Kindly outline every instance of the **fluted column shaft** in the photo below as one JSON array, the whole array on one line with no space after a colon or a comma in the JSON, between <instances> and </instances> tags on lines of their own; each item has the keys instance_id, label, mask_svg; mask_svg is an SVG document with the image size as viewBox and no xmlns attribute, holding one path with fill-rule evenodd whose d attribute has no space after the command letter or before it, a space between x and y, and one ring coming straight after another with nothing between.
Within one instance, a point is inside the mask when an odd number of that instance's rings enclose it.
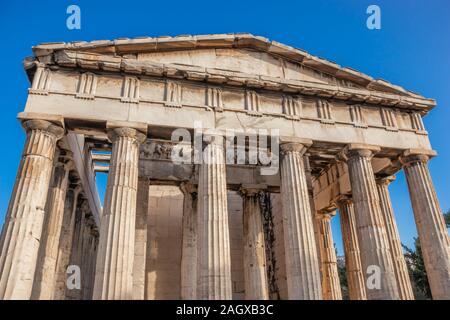
<instances>
[{"instance_id":1,"label":"fluted column shaft","mask_svg":"<svg viewBox=\"0 0 450 320\"><path fill-rule=\"evenodd\" d=\"M354 149L347 149L346 153L353 199L356 213L355 218L360 249L362 267L365 278L367 298L371 300L375 299L394 300L399 299L397 287L389 245L386 230L383 219L378 195L373 171L371 163L372 151L367 148L356 148Z\"/></svg>"},{"instance_id":2,"label":"fluted column shaft","mask_svg":"<svg viewBox=\"0 0 450 320\"><path fill-rule=\"evenodd\" d=\"M61 154L59 160L54 169L53 176L46 207L48 211L44 220L44 228L38 256L38 261L35 273L35 278L33 286L32 299L48 300L53 298L56 281L56 269L59 247L59 243L63 219L67 188L68 188L69 172L72 166L71 158L71 152L66 150L61 150Z\"/></svg>"},{"instance_id":3,"label":"fluted column shaft","mask_svg":"<svg viewBox=\"0 0 450 320\"><path fill-rule=\"evenodd\" d=\"M243 233L244 255L244 270L245 292L245 299L250 300L268 300L269 296L268 291L268 285L266 265L266 259L265 244L262 213L259 196L259 189L245 188L241 188L241 192L243 199Z\"/></svg>"},{"instance_id":4,"label":"fluted column shaft","mask_svg":"<svg viewBox=\"0 0 450 320\"><path fill-rule=\"evenodd\" d=\"M415 219L417 229L428 279L433 299L450 299L450 240L446 229L444 220L432 181L427 164L429 158L425 155L416 155L412 154L402 158Z\"/></svg>"},{"instance_id":5,"label":"fluted column shaft","mask_svg":"<svg viewBox=\"0 0 450 320\"><path fill-rule=\"evenodd\" d=\"M22 123L27 131L27 139L20 164L2 232L0 243L0 299L29 299L31 295L40 241L44 219L44 212L52 171L57 139L62 137L64 131L61 127L44 120L29 120Z\"/></svg>"},{"instance_id":6,"label":"fluted column shaft","mask_svg":"<svg viewBox=\"0 0 450 320\"><path fill-rule=\"evenodd\" d=\"M87 199L83 199L83 200L80 204L75 217L74 230L70 255L69 263L70 265L79 267L81 273L84 273L84 268L83 264L84 260L83 251L83 246L85 245L85 241L84 237L85 233L85 227L87 220L91 214L89 204ZM82 276L80 280L80 288L72 287L66 287L65 294L65 298L69 300L81 300L83 296L84 285L86 276Z\"/></svg>"},{"instance_id":7,"label":"fluted column shaft","mask_svg":"<svg viewBox=\"0 0 450 320\"><path fill-rule=\"evenodd\" d=\"M196 187L190 183L182 183L181 188L184 195L183 206L182 231L182 247L181 270L181 299L186 300L191 300L196 299L197 281L197 204L198 196Z\"/></svg>"},{"instance_id":8,"label":"fluted column shaft","mask_svg":"<svg viewBox=\"0 0 450 320\"><path fill-rule=\"evenodd\" d=\"M337 260L331 228L331 219L335 214L335 212L328 212L324 213L318 213L316 218L318 221L321 251L323 254L321 261L322 265L322 282L323 300L342 300L342 295L338 271L337 264Z\"/></svg>"},{"instance_id":9,"label":"fluted column shaft","mask_svg":"<svg viewBox=\"0 0 450 320\"><path fill-rule=\"evenodd\" d=\"M223 146L223 137L215 135L209 137L208 144L203 152L203 157L204 163L200 164L198 194L198 269L197 273L198 277L197 298L202 300L227 299L232 299L231 274L231 264L229 236L227 197L226 170Z\"/></svg>"},{"instance_id":10,"label":"fluted column shaft","mask_svg":"<svg viewBox=\"0 0 450 320\"><path fill-rule=\"evenodd\" d=\"M132 299L133 285L132 275L133 269L136 209L138 176L139 144L145 140L145 135L133 128L117 128L109 131L109 135L113 144L103 213L102 217L98 253L97 258L94 291L94 299L118 299L125 300Z\"/></svg>"},{"instance_id":11,"label":"fluted column shaft","mask_svg":"<svg viewBox=\"0 0 450 320\"><path fill-rule=\"evenodd\" d=\"M365 282L360 259L360 251L359 247L353 202L349 199L345 199L338 202L339 208L341 228L344 246L345 260L347 280L350 300L367 300L365 289Z\"/></svg>"},{"instance_id":12,"label":"fluted column shaft","mask_svg":"<svg viewBox=\"0 0 450 320\"><path fill-rule=\"evenodd\" d=\"M70 189L67 193L61 230L59 243L58 256L56 270L55 288L53 296L53 300L64 300L65 298L67 274L67 268L69 264L75 226L75 214L78 204L78 198L81 191L81 186L78 185Z\"/></svg>"},{"instance_id":13,"label":"fluted column shaft","mask_svg":"<svg viewBox=\"0 0 450 320\"><path fill-rule=\"evenodd\" d=\"M146 284L146 271L147 249L148 225L150 180L148 178L140 177L138 181L137 206L135 230L135 250L133 268L133 300L145 300Z\"/></svg>"},{"instance_id":14,"label":"fluted column shaft","mask_svg":"<svg viewBox=\"0 0 450 320\"><path fill-rule=\"evenodd\" d=\"M306 177L307 184L309 197L309 201L310 205L312 218L313 222L314 235L316 244L318 260L320 268L320 276L322 280L322 273L321 269L322 263L321 261L322 257L320 242L319 226L319 222L316 218L316 212L314 200L314 189L312 181L312 177L310 164L308 156L304 156L304 161Z\"/></svg>"},{"instance_id":15,"label":"fluted column shaft","mask_svg":"<svg viewBox=\"0 0 450 320\"><path fill-rule=\"evenodd\" d=\"M83 228L83 238L81 267L82 277L81 300L91 300L93 295L93 290L95 274L95 268L96 252L98 236L98 230L93 217L91 213L85 221Z\"/></svg>"},{"instance_id":16,"label":"fluted column shaft","mask_svg":"<svg viewBox=\"0 0 450 320\"><path fill-rule=\"evenodd\" d=\"M282 213L283 217L284 244L285 248L288 295L289 299L305 300L322 299L319 267L317 251L314 234L314 230L306 180L303 160L302 156L305 151L305 145L298 143L285 143L281 145L282 156L281 169L281 191L283 203Z\"/></svg>"},{"instance_id":17,"label":"fluted column shaft","mask_svg":"<svg viewBox=\"0 0 450 320\"><path fill-rule=\"evenodd\" d=\"M401 300L414 300L414 296L406 263L404 256L400 238L397 227L389 193L388 186L391 181L395 179L395 177L385 177L377 180L377 188L380 201L381 209L390 247L394 270L398 288L399 296Z\"/></svg>"}]
</instances>

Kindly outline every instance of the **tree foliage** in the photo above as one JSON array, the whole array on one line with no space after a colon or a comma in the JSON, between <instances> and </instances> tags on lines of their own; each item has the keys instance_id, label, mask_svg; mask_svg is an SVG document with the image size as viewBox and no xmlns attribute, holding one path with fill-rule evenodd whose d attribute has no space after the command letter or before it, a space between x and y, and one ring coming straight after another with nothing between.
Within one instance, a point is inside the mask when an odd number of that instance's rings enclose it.
<instances>
[{"instance_id":1,"label":"tree foliage","mask_svg":"<svg viewBox=\"0 0 450 320\"><path fill-rule=\"evenodd\" d=\"M450 210L448 210L445 214L444 212L444 217L447 228L450 228Z\"/></svg>"},{"instance_id":2,"label":"tree foliage","mask_svg":"<svg viewBox=\"0 0 450 320\"><path fill-rule=\"evenodd\" d=\"M417 299L431 299L431 292L428 281L421 249L420 243L418 238L414 238L414 250L410 249L406 245L402 244L405 251L405 257L408 269L413 286L414 294Z\"/></svg>"},{"instance_id":3,"label":"tree foliage","mask_svg":"<svg viewBox=\"0 0 450 320\"><path fill-rule=\"evenodd\" d=\"M349 298L349 292L347 278L346 269L345 264L341 263L340 264L338 260L337 266L340 283L342 296L343 300L348 300ZM336 256L338 256L336 245L334 243L335 253L336 251Z\"/></svg>"}]
</instances>

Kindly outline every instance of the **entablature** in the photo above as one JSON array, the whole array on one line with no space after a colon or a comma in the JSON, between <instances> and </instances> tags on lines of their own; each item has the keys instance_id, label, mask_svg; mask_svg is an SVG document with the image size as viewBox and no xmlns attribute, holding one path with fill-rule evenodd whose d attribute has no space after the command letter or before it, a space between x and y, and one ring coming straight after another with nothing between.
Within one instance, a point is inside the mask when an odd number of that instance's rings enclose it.
<instances>
[{"instance_id":1,"label":"entablature","mask_svg":"<svg viewBox=\"0 0 450 320\"><path fill-rule=\"evenodd\" d=\"M194 82L209 83L215 85L226 85L236 87L244 87L250 89L260 89L290 94L295 94L328 99L332 99L354 103L361 103L414 110L418 111L424 114L436 105L435 100L413 95L397 94L390 92L373 90L342 85L281 78L213 68L207 68L191 65L161 63L114 56L79 52L67 50L63 50L54 52L46 63L36 62L29 62L27 69L37 68L36 75L44 73L41 69L73 68L79 73L90 72L96 72L101 74L116 73L133 77L161 77L169 79L182 79ZM375 84L369 87L375 89L379 88ZM37 84L45 85L46 81L41 81Z\"/></svg>"}]
</instances>

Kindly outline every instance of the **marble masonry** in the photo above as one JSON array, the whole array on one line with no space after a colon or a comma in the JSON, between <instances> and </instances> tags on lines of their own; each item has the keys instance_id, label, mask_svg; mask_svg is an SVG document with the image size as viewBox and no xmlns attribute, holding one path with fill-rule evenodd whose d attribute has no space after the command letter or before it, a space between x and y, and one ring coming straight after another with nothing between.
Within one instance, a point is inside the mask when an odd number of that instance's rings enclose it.
<instances>
[{"instance_id":1,"label":"marble masonry","mask_svg":"<svg viewBox=\"0 0 450 320\"><path fill-rule=\"evenodd\" d=\"M0 299L315 299L338 300L343 298L331 225L332 219L340 219L344 247L349 299L415 299L402 249L388 186L398 172L404 169L433 299L450 299L450 241L427 164L436 155L421 119L437 105L434 100L294 48L252 34L219 34L209 35L105 40L88 42L44 43L33 47L33 55L23 61L30 84L26 105L17 117L27 136L0 239ZM268 165L252 153L256 147L276 162L275 171L267 172ZM96 180L100 174L108 174L104 201L100 201ZM226 134L231 129L244 144L236 147ZM198 139L198 123L202 128L198 150L192 147ZM229 161L230 150L237 150L237 161ZM252 134L258 137L258 145L251 145ZM186 161L176 162L173 155L185 157ZM185 138L173 140L181 131Z\"/></svg>"}]
</instances>

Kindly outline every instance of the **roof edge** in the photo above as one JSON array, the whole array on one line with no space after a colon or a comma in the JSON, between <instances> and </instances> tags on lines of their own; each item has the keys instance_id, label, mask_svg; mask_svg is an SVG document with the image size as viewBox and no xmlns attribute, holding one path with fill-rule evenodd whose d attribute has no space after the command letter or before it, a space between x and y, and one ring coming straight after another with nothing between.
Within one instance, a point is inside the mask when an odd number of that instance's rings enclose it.
<instances>
[{"instance_id":1,"label":"roof edge","mask_svg":"<svg viewBox=\"0 0 450 320\"><path fill-rule=\"evenodd\" d=\"M247 33L232 33L228 34L189 35L150 37L120 38L113 40L78 41L66 43L59 42L42 43L32 47L35 57L45 56L59 50L88 51L93 53L122 55L129 53L166 51L213 48L249 48L273 54L342 79L354 82L368 89L376 88L381 91L387 91L416 98L426 98L421 95L407 90L382 79L375 79L370 76L349 67L343 67L331 61L312 55L301 49L295 48L267 38Z\"/></svg>"}]
</instances>

